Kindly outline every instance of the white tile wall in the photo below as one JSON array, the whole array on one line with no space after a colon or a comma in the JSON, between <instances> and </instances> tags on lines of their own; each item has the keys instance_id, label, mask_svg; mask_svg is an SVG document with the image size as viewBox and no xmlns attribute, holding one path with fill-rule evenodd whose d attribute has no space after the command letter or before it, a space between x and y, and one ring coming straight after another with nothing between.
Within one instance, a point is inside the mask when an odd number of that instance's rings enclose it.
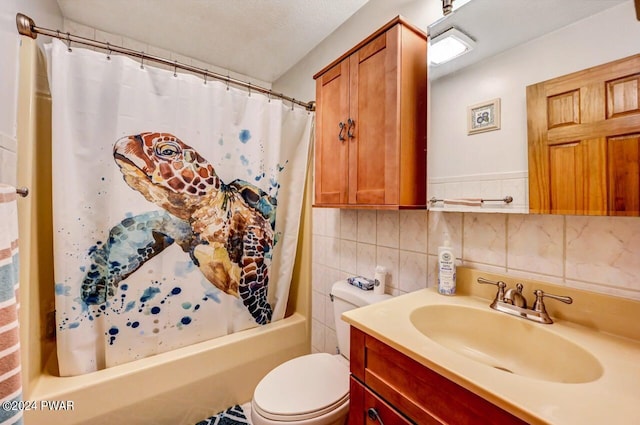
<instances>
[{"instance_id":1,"label":"white tile wall","mask_svg":"<svg viewBox=\"0 0 640 425\"><path fill-rule=\"evenodd\" d=\"M402 211L399 215L399 246L401 250L423 253L427 253L427 216L424 211Z\"/></svg>"},{"instance_id":2,"label":"white tile wall","mask_svg":"<svg viewBox=\"0 0 640 425\"><path fill-rule=\"evenodd\" d=\"M376 249L376 259L373 268L375 273L375 267L379 265L385 268L387 272L386 283L386 292L389 292L393 289L399 289L399 250L396 248L390 248L378 245ZM366 275L368 277L373 277L373 273Z\"/></svg>"},{"instance_id":3,"label":"white tile wall","mask_svg":"<svg viewBox=\"0 0 640 425\"><path fill-rule=\"evenodd\" d=\"M502 266L506 266L506 226L507 216L502 214L493 214L465 213L463 223L463 241L462 258L472 262Z\"/></svg>"},{"instance_id":4,"label":"white tile wall","mask_svg":"<svg viewBox=\"0 0 640 425\"><path fill-rule=\"evenodd\" d=\"M329 296L331 286L334 281L358 274L372 278L376 264L385 265L390 272L385 290L394 295L406 293L435 285L437 281L437 247L442 244L444 232L448 232L459 264L487 271L537 279L556 284L640 300L640 219L623 217L598 217L459 212L341 210L317 208L313 210L313 241L312 352L334 352L337 344L332 306Z\"/></svg>"},{"instance_id":5,"label":"white tile wall","mask_svg":"<svg viewBox=\"0 0 640 425\"><path fill-rule=\"evenodd\" d=\"M0 183L16 186L17 182L17 143L15 139L0 133Z\"/></svg>"},{"instance_id":6,"label":"white tile wall","mask_svg":"<svg viewBox=\"0 0 640 425\"><path fill-rule=\"evenodd\" d=\"M361 210L357 212L357 241L360 242L374 244L376 243L377 216L376 211L366 210Z\"/></svg>"},{"instance_id":7,"label":"white tile wall","mask_svg":"<svg viewBox=\"0 0 640 425\"><path fill-rule=\"evenodd\" d=\"M574 280L626 289L638 289L639 282L640 256L640 222L637 218L591 217L567 216L566 225L566 278Z\"/></svg>"},{"instance_id":8,"label":"white tile wall","mask_svg":"<svg viewBox=\"0 0 640 425\"><path fill-rule=\"evenodd\" d=\"M411 292L426 287L427 283L427 255L422 253L400 250L399 255L398 282L397 288L403 292Z\"/></svg>"},{"instance_id":9,"label":"white tile wall","mask_svg":"<svg viewBox=\"0 0 640 425\"><path fill-rule=\"evenodd\" d=\"M358 210L340 210L341 214L341 220L340 225L341 227L340 236L343 240L356 241L357 239ZM319 209L314 209L315 212Z\"/></svg>"},{"instance_id":10,"label":"white tile wall","mask_svg":"<svg viewBox=\"0 0 640 425\"><path fill-rule=\"evenodd\" d=\"M507 266L511 269L554 276L562 276L564 264L563 260L564 234L564 226L565 220L564 216L548 215L515 215L508 218Z\"/></svg>"},{"instance_id":11,"label":"white tile wall","mask_svg":"<svg viewBox=\"0 0 640 425\"><path fill-rule=\"evenodd\" d=\"M357 274L363 276L372 277L374 274L376 263L376 245L372 244L361 243L357 243L356 264L356 270Z\"/></svg>"},{"instance_id":12,"label":"white tile wall","mask_svg":"<svg viewBox=\"0 0 640 425\"><path fill-rule=\"evenodd\" d=\"M399 211L377 211L376 231L377 239L376 244L379 246L394 248L399 248Z\"/></svg>"}]
</instances>

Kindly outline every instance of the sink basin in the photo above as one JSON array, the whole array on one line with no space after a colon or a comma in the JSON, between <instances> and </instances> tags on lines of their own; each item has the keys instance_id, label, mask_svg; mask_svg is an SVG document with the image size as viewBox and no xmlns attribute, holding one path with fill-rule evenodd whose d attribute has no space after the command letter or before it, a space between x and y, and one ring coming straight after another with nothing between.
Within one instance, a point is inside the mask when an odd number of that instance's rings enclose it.
<instances>
[{"instance_id":1,"label":"sink basin","mask_svg":"<svg viewBox=\"0 0 640 425\"><path fill-rule=\"evenodd\" d=\"M535 323L492 310L487 305L486 310L467 306L440 304L421 307L412 311L410 319L414 327L427 337L444 347L475 361L504 372L551 382L566 383L586 383L597 379L603 374L603 369L599 361L584 348L555 333L548 330L546 325Z\"/></svg>"}]
</instances>

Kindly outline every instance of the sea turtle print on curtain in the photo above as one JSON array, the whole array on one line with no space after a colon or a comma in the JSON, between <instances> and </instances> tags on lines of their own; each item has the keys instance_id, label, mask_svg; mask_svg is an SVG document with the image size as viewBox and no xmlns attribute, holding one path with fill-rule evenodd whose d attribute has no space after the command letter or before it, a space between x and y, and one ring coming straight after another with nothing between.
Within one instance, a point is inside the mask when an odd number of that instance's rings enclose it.
<instances>
[{"instance_id":1,"label":"sea turtle print on curtain","mask_svg":"<svg viewBox=\"0 0 640 425\"><path fill-rule=\"evenodd\" d=\"M82 298L88 305L101 304L114 297L119 283L174 242L186 252L208 281L225 293L241 298L244 305L257 323L263 325L271 320L272 310L267 300L268 278L268 267L275 240L276 199L258 188L242 180L236 180L227 185L221 181L211 164L192 148L170 133L144 133L123 138L116 142L113 155L126 183L149 201L163 208L168 214L142 214L125 219L111 230L107 242L91 253L93 261L82 284Z\"/></svg>"}]
</instances>

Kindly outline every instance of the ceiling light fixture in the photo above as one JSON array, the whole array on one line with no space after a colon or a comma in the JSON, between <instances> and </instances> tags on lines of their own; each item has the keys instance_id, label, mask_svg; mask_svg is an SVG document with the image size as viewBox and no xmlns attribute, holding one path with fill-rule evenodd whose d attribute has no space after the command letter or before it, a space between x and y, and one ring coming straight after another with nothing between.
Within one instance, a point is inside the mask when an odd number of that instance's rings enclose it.
<instances>
[{"instance_id":1,"label":"ceiling light fixture","mask_svg":"<svg viewBox=\"0 0 640 425\"><path fill-rule=\"evenodd\" d=\"M465 4L471 1L472 0L455 0L455 4L453 0L442 0L442 5L443 15L446 16L455 11Z\"/></svg>"},{"instance_id":2,"label":"ceiling light fixture","mask_svg":"<svg viewBox=\"0 0 640 425\"><path fill-rule=\"evenodd\" d=\"M453 9L453 0L442 0L442 5L443 13L445 16L449 14Z\"/></svg>"},{"instance_id":3,"label":"ceiling light fixture","mask_svg":"<svg viewBox=\"0 0 640 425\"><path fill-rule=\"evenodd\" d=\"M462 55L472 50L476 43L468 36L455 28L451 28L436 36L430 40L430 45L428 51L429 62L433 65L439 65Z\"/></svg>"}]
</instances>

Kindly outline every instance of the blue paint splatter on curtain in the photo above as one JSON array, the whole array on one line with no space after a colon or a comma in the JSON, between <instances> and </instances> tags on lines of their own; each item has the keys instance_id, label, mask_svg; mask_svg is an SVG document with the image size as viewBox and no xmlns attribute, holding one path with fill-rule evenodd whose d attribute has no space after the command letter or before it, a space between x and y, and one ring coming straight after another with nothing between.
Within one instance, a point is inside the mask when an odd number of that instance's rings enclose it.
<instances>
[{"instance_id":1,"label":"blue paint splatter on curtain","mask_svg":"<svg viewBox=\"0 0 640 425\"><path fill-rule=\"evenodd\" d=\"M78 313L72 317L63 314L60 321L58 330L77 329L85 321L93 321L102 316L123 315L127 316L126 329L116 326L112 326L104 333L109 345L114 345L119 337L127 331L142 335L150 332L157 333L156 317L163 311L162 305L170 302L173 297L178 297L184 293L181 286L176 286L174 282L170 289L165 292L162 282L152 280L151 285L139 291L131 291L128 284L124 283L119 286L120 292L119 297L100 305L88 305L78 297L73 300L77 305L71 308ZM211 300L218 304L221 302L217 288L211 290L209 282L209 288L198 301L194 300L185 301L181 299L177 301L181 307L188 315L181 316L176 322L168 326L180 329L193 323L201 309L201 303ZM71 297L70 293L61 291L57 295ZM64 285L56 284L57 288ZM188 316L188 320L183 319Z\"/></svg>"},{"instance_id":2,"label":"blue paint splatter on curtain","mask_svg":"<svg viewBox=\"0 0 640 425\"><path fill-rule=\"evenodd\" d=\"M155 287L150 287L146 289L145 290L140 298L140 302L143 303L142 305L151 299L155 297L156 294L160 292L160 289Z\"/></svg>"},{"instance_id":3,"label":"blue paint splatter on curtain","mask_svg":"<svg viewBox=\"0 0 640 425\"><path fill-rule=\"evenodd\" d=\"M69 296L70 294L71 287L68 285L60 284L56 284L55 287L55 294L58 295L62 295Z\"/></svg>"},{"instance_id":4,"label":"blue paint splatter on curtain","mask_svg":"<svg viewBox=\"0 0 640 425\"><path fill-rule=\"evenodd\" d=\"M240 131L239 135L239 139L241 143L246 144L251 138L251 134L249 130L245 129L244 129Z\"/></svg>"}]
</instances>

